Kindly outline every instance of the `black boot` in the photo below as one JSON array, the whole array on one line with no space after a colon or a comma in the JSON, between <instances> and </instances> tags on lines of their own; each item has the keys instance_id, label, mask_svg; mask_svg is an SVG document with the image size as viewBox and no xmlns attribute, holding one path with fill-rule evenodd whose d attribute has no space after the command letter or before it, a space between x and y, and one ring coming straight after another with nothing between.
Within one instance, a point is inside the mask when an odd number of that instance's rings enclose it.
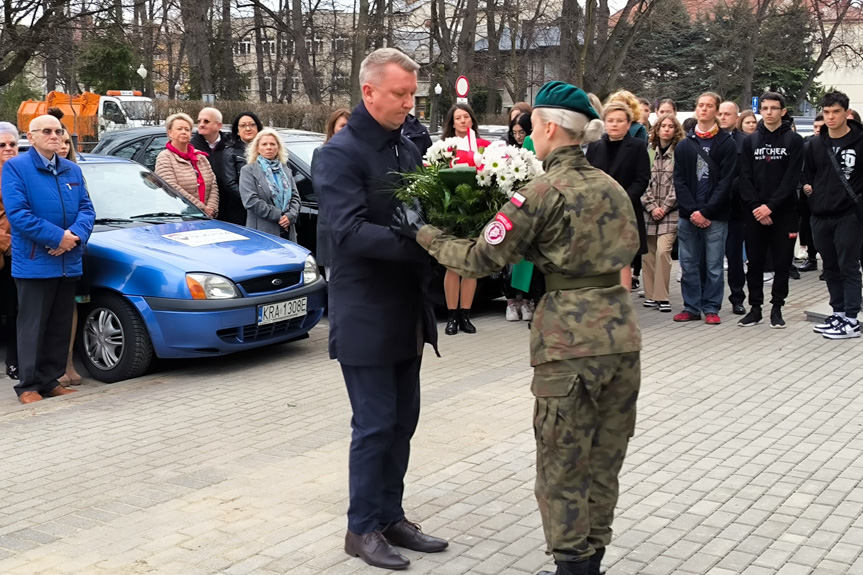
<instances>
[{"instance_id":1,"label":"black boot","mask_svg":"<svg viewBox=\"0 0 863 575\"><path fill-rule=\"evenodd\" d=\"M459 310L458 327L463 333L473 334L477 331L474 325L470 322L469 309L463 309L463 308Z\"/></svg>"},{"instance_id":2,"label":"black boot","mask_svg":"<svg viewBox=\"0 0 863 575\"><path fill-rule=\"evenodd\" d=\"M588 560L583 560L578 562L556 561L556 572L542 571L536 575L590 575L594 572L590 570L591 566L591 562Z\"/></svg>"},{"instance_id":3,"label":"black boot","mask_svg":"<svg viewBox=\"0 0 863 575\"><path fill-rule=\"evenodd\" d=\"M600 571L601 563L603 557L605 553L605 548L595 549L594 555L589 558L589 565L587 573L589 575L601 575L605 572Z\"/></svg>"},{"instance_id":4,"label":"black boot","mask_svg":"<svg viewBox=\"0 0 863 575\"><path fill-rule=\"evenodd\" d=\"M458 310L448 310L448 319L445 330L445 335L454 335L458 332L459 322L458 314Z\"/></svg>"}]
</instances>

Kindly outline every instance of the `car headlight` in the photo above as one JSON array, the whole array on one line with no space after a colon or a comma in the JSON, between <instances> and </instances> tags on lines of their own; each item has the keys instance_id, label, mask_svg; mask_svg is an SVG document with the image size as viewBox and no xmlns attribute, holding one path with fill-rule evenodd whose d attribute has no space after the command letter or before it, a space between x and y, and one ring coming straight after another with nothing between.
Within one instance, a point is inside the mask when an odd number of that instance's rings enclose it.
<instances>
[{"instance_id":1,"label":"car headlight","mask_svg":"<svg viewBox=\"0 0 863 575\"><path fill-rule=\"evenodd\" d=\"M309 284L315 281L319 276L317 263L312 255L309 255L306 259L304 266L303 275L303 280L304 284Z\"/></svg>"},{"instance_id":2,"label":"car headlight","mask_svg":"<svg viewBox=\"0 0 863 575\"><path fill-rule=\"evenodd\" d=\"M228 299L240 297L240 294L233 282L226 278L218 275L205 273L186 273L186 282L193 299L197 300L212 299Z\"/></svg>"}]
</instances>

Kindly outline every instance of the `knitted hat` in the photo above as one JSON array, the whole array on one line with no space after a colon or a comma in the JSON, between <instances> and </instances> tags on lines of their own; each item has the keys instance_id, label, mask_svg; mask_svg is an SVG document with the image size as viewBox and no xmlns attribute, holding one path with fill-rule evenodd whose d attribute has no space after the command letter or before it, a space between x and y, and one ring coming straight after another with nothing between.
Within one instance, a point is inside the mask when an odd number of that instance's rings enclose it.
<instances>
[{"instance_id":1,"label":"knitted hat","mask_svg":"<svg viewBox=\"0 0 863 575\"><path fill-rule=\"evenodd\" d=\"M599 115L589 102L587 95L584 91L572 85L559 81L551 81L542 86L535 99L534 106L536 108L542 107L566 109L583 114L590 119L601 119Z\"/></svg>"}]
</instances>

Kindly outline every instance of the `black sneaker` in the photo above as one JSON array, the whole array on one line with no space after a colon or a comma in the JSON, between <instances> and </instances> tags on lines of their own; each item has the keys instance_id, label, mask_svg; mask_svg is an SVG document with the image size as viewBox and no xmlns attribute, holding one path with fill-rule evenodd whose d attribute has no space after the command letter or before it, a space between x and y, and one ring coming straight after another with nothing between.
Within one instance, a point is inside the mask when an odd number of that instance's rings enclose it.
<instances>
[{"instance_id":1,"label":"black sneaker","mask_svg":"<svg viewBox=\"0 0 863 575\"><path fill-rule=\"evenodd\" d=\"M638 276L632 276L631 281L631 291L635 291L636 290L640 287L640 283L639 278Z\"/></svg>"},{"instance_id":2,"label":"black sneaker","mask_svg":"<svg viewBox=\"0 0 863 575\"><path fill-rule=\"evenodd\" d=\"M664 312L667 313L672 311L672 309L669 301L659 301L658 304L658 308L660 312Z\"/></svg>"},{"instance_id":3,"label":"black sneaker","mask_svg":"<svg viewBox=\"0 0 863 575\"><path fill-rule=\"evenodd\" d=\"M770 327L776 329L784 329L787 325L782 317L781 310L781 306L774 306L771 311L770 320Z\"/></svg>"},{"instance_id":4,"label":"black sneaker","mask_svg":"<svg viewBox=\"0 0 863 575\"><path fill-rule=\"evenodd\" d=\"M658 307L658 302L654 300L650 299L645 299L643 303L643 307L648 308L654 308Z\"/></svg>"},{"instance_id":5,"label":"black sneaker","mask_svg":"<svg viewBox=\"0 0 863 575\"><path fill-rule=\"evenodd\" d=\"M793 265L792 265L790 269L789 276L792 279L798 280L801 279L800 273L797 267Z\"/></svg>"},{"instance_id":6,"label":"black sneaker","mask_svg":"<svg viewBox=\"0 0 863 575\"><path fill-rule=\"evenodd\" d=\"M756 325L762 323L762 315L761 310L759 306L752 306L750 310L738 323L739 326L744 327L748 327Z\"/></svg>"},{"instance_id":7,"label":"black sneaker","mask_svg":"<svg viewBox=\"0 0 863 575\"><path fill-rule=\"evenodd\" d=\"M842 319L838 314L834 314L826 318L824 322L817 324L813 326L813 331L816 333L823 333L834 328Z\"/></svg>"},{"instance_id":8,"label":"black sneaker","mask_svg":"<svg viewBox=\"0 0 863 575\"><path fill-rule=\"evenodd\" d=\"M801 272L817 271L817 261L813 260L807 259L804 263L797 267L798 271Z\"/></svg>"},{"instance_id":9,"label":"black sneaker","mask_svg":"<svg viewBox=\"0 0 863 575\"><path fill-rule=\"evenodd\" d=\"M732 310L733 314L738 315L744 315L747 313L745 307L741 304L733 304L732 306Z\"/></svg>"},{"instance_id":10,"label":"black sneaker","mask_svg":"<svg viewBox=\"0 0 863 575\"><path fill-rule=\"evenodd\" d=\"M856 338L860 337L860 326L858 321L845 318L840 318L840 321L832 328L823 332L823 337L830 339L843 339Z\"/></svg>"}]
</instances>

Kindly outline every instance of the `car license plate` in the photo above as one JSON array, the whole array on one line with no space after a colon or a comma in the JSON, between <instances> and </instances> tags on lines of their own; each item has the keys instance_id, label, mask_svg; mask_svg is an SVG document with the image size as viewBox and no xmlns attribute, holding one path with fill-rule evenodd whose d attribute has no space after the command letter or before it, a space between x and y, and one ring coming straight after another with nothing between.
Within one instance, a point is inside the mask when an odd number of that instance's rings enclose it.
<instances>
[{"instance_id":1,"label":"car license plate","mask_svg":"<svg viewBox=\"0 0 863 575\"><path fill-rule=\"evenodd\" d=\"M258 325L265 325L306 315L307 311L307 298L303 298L291 300L258 306Z\"/></svg>"}]
</instances>

